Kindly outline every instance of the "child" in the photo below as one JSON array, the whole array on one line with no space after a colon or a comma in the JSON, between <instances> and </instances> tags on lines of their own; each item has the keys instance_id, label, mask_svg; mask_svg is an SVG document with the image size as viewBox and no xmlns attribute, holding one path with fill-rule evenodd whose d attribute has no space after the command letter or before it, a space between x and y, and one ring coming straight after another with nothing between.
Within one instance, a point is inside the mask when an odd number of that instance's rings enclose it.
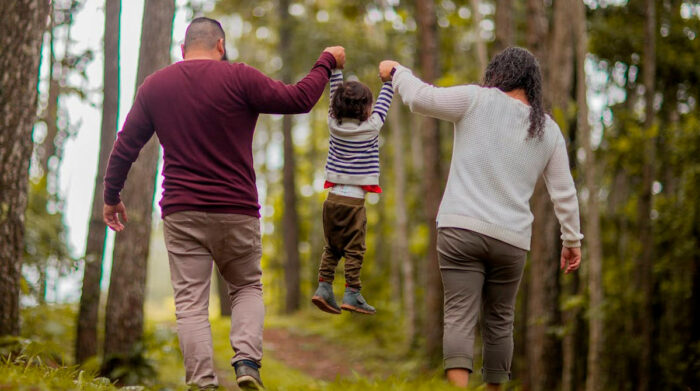
<instances>
[{"instance_id":1,"label":"child","mask_svg":"<svg viewBox=\"0 0 700 391\"><path fill-rule=\"evenodd\" d=\"M330 80L330 104L328 122L330 133L330 146L326 166L326 179L325 188L331 188L323 207L323 218L325 245L319 272L319 286L311 300L320 310L334 314L341 314L341 309L366 314L375 314L375 308L368 304L361 294L360 274L365 248L366 217L363 198L367 192L382 193L379 183L379 132L384 123L393 95L392 81L385 82L373 108L372 103L372 93L366 85L356 81L343 82L342 71L335 69ZM345 268L346 288L341 307L337 305L332 288L336 267L341 257L345 257Z\"/></svg>"}]
</instances>

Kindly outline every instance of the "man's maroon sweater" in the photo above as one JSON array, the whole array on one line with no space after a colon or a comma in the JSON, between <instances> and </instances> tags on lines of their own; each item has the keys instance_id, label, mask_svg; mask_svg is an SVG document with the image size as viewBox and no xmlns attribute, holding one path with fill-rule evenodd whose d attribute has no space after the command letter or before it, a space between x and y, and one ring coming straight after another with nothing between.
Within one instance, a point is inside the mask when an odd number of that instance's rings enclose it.
<instances>
[{"instance_id":1,"label":"man's maroon sweater","mask_svg":"<svg viewBox=\"0 0 700 391\"><path fill-rule=\"evenodd\" d=\"M269 78L254 68L244 64L210 60L191 60L175 63L149 76L139 88L132 107L114 145L105 175L104 204L113 205L120 203L119 194L124 185L129 170L142 148L155 132L164 150L162 215L188 210L243 214L260 217L255 173L253 166L252 139L259 113L293 114L309 112L321 96L336 62L331 53L323 52L308 75L292 86Z\"/></svg>"}]
</instances>

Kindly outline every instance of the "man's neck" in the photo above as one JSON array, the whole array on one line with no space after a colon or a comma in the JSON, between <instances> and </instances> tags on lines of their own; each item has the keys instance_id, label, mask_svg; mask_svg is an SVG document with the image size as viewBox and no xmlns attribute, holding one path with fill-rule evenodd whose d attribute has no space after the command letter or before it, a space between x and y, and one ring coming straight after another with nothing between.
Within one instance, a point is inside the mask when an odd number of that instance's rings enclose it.
<instances>
[{"instance_id":1,"label":"man's neck","mask_svg":"<svg viewBox=\"0 0 700 391\"><path fill-rule=\"evenodd\" d=\"M219 61L221 56L218 52L202 51L194 51L191 53L187 53L184 58L185 61L194 60L210 60Z\"/></svg>"},{"instance_id":2,"label":"man's neck","mask_svg":"<svg viewBox=\"0 0 700 391\"><path fill-rule=\"evenodd\" d=\"M524 89L517 89L507 92L505 92L505 94L526 104L526 105L530 105L530 104L526 96Z\"/></svg>"}]
</instances>

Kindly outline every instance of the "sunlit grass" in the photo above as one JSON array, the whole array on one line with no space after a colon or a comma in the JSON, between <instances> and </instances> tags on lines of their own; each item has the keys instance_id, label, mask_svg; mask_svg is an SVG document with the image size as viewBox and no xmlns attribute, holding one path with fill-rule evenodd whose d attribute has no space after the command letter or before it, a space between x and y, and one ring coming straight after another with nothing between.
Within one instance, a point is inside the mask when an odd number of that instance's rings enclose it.
<instances>
[{"instance_id":1,"label":"sunlit grass","mask_svg":"<svg viewBox=\"0 0 700 391\"><path fill-rule=\"evenodd\" d=\"M0 390L30 390L34 391L43 390L61 390L102 391L117 390L118 388L111 384L108 378L97 378L84 371L80 371L72 367L61 367L55 368L49 367L35 360L30 360L27 362L7 360L0 365Z\"/></svg>"},{"instance_id":2,"label":"sunlit grass","mask_svg":"<svg viewBox=\"0 0 700 391\"><path fill-rule=\"evenodd\" d=\"M340 350L348 362L361 362L366 372L328 381L317 379L275 358L275 352L266 350L261 374L268 390L292 391L301 390L353 391L358 390L434 390L443 391L456 390L446 383L439 367L430 372L422 369L419 352L411 350L394 327L380 327L387 319L347 314L332 316L308 308L292 316L267 315L265 328L284 328L293 335L317 337L318 342ZM70 367L70 361L53 360L57 357L65 358L71 356L61 350L73 348L74 328L69 326L75 319L75 310L65 306L46 306L39 309L28 310L23 315L28 335L20 339L23 355L22 360L6 360L0 363L0 390L117 390L106 378L96 378L93 374L99 367L99 361L94 359L82 368ZM146 309L147 317L144 336L144 356L154 363L158 374L156 379L149 379L150 386L143 390L186 390L184 366L178 343L172 299L158 303L148 303ZM230 319L218 317L218 306L210 309L215 360L222 387L235 390L235 373L229 362L233 354L229 340ZM480 390L480 376L475 374L471 390ZM51 322L39 322L35 314L40 312Z\"/></svg>"}]
</instances>

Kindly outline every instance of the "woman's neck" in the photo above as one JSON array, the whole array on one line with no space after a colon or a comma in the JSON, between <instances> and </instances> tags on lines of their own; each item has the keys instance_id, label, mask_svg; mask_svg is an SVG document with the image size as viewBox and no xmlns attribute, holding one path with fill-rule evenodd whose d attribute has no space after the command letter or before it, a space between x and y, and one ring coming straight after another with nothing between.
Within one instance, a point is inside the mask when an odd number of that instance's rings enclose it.
<instances>
[{"instance_id":1,"label":"woman's neck","mask_svg":"<svg viewBox=\"0 0 700 391\"><path fill-rule=\"evenodd\" d=\"M515 89L504 93L507 95L524 103L528 105L530 105L530 104L526 96L524 89Z\"/></svg>"}]
</instances>

